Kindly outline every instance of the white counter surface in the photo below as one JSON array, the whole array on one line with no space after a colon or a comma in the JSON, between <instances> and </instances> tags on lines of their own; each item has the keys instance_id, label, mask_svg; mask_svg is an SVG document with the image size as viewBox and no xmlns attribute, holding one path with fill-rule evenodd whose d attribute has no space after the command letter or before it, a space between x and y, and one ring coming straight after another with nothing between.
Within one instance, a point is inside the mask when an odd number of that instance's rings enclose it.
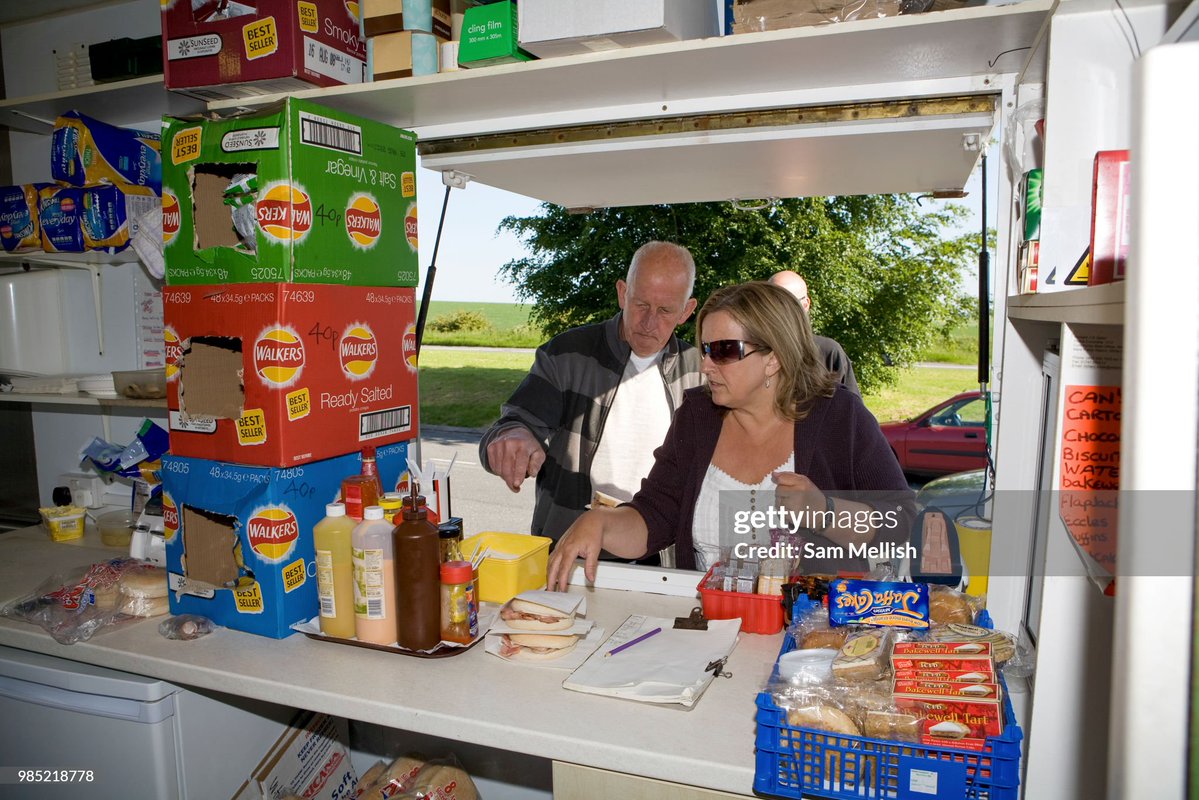
<instances>
[{"instance_id":1,"label":"white counter surface","mask_svg":"<svg viewBox=\"0 0 1199 800\"><path fill-rule=\"evenodd\" d=\"M508 663L485 653L480 645L461 655L442 659L422 659L313 640L297 634L281 641L224 629L195 641L170 641L156 633L160 617L99 634L87 642L66 646L56 643L40 627L0 618L0 644L163 679L176 683L504 749L587 766L746 795L752 795L755 696L768 676L782 637L743 634L726 667L734 677L716 679L693 709L652 705L577 693L560 688L568 672ZM0 534L0 606L33 590L52 573L121 555L119 550L102 547L90 531L82 542L52 543L40 527ZM588 617L611 633L630 613L684 617L699 599L574 587L588 596Z\"/></svg>"}]
</instances>

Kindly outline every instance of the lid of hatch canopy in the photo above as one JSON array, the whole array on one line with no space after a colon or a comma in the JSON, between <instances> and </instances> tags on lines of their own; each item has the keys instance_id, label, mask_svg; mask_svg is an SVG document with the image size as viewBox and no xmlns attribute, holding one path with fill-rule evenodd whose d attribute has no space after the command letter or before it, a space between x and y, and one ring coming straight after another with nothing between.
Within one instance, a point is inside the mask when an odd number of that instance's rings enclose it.
<instances>
[{"instance_id":1,"label":"lid of hatch canopy","mask_svg":"<svg viewBox=\"0 0 1199 800\"><path fill-rule=\"evenodd\" d=\"M424 168L462 172L478 182L573 209L745 199L961 190L974 169L997 120L997 95L970 96L793 108L660 119L426 141L418 145Z\"/></svg>"}]
</instances>

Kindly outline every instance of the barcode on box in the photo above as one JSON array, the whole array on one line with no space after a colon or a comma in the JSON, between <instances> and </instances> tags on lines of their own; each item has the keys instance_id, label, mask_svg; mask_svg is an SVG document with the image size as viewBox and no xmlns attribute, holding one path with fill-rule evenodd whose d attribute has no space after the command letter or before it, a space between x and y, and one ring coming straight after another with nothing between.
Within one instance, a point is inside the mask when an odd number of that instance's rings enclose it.
<instances>
[{"instance_id":1,"label":"barcode on box","mask_svg":"<svg viewBox=\"0 0 1199 800\"><path fill-rule=\"evenodd\" d=\"M312 145L356 155L362 155L362 133L360 127L329 118L300 111L300 137L303 144Z\"/></svg>"},{"instance_id":2,"label":"barcode on box","mask_svg":"<svg viewBox=\"0 0 1199 800\"><path fill-rule=\"evenodd\" d=\"M364 440L410 431L412 410L410 405L386 409L360 414L360 426L359 439Z\"/></svg>"}]
</instances>

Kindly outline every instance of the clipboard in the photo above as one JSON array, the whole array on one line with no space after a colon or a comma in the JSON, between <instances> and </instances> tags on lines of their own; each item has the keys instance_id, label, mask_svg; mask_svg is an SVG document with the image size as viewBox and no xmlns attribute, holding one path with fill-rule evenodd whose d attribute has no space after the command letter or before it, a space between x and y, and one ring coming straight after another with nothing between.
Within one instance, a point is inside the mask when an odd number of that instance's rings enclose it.
<instances>
[{"instance_id":1,"label":"clipboard","mask_svg":"<svg viewBox=\"0 0 1199 800\"><path fill-rule=\"evenodd\" d=\"M736 645L741 624L741 619L709 620L707 630L681 630L674 627L674 619L632 615L561 685L569 690L658 704L678 704L691 708L711 683ZM606 659L605 654L655 628L662 631Z\"/></svg>"}]
</instances>

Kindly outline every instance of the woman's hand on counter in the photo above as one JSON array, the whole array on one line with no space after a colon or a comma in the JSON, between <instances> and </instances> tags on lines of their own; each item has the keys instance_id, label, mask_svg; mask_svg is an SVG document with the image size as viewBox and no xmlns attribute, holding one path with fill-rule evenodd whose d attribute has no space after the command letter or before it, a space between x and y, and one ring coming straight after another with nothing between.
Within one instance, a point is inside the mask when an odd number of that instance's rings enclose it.
<instances>
[{"instance_id":1,"label":"woman's hand on counter","mask_svg":"<svg viewBox=\"0 0 1199 800\"><path fill-rule=\"evenodd\" d=\"M638 558L645 554L648 530L642 517L634 508L628 506L616 508L596 508L581 515L557 543L550 557L547 570L547 590L552 591L566 591L577 558L584 559L584 575L589 582L594 582L600 553L605 549L621 558Z\"/></svg>"}]
</instances>

